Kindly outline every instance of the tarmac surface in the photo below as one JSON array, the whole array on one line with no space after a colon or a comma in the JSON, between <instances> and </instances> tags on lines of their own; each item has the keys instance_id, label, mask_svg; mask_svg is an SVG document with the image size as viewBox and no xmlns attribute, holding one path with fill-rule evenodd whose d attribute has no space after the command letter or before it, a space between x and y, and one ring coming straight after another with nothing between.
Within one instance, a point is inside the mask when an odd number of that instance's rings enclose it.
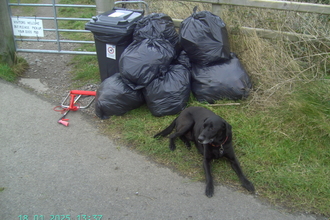
<instances>
[{"instance_id":1,"label":"tarmac surface","mask_svg":"<svg viewBox=\"0 0 330 220\"><path fill-rule=\"evenodd\" d=\"M78 111L69 115L71 124L68 128L57 123L60 113L53 111L54 105L31 92L15 85L0 80L0 150L0 220L77 220L90 219L115 220L120 219L145 220L172 219L179 220L184 219L199 220L218 219L229 220L233 219L242 220L309 220L320 219L315 216L299 214L290 214L281 209L264 204L252 195L241 193L222 186L215 186L215 197L207 198L204 194L205 184L201 182L196 182L181 176L167 168L158 165L128 148L116 146L109 138L101 134L96 127Z\"/></svg>"}]
</instances>

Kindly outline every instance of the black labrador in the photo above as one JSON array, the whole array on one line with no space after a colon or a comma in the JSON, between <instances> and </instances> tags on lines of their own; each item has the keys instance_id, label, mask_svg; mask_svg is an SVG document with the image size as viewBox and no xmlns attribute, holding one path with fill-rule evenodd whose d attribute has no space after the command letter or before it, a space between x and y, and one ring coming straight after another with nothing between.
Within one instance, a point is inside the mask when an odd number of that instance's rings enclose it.
<instances>
[{"instance_id":1,"label":"black labrador","mask_svg":"<svg viewBox=\"0 0 330 220\"><path fill-rule=\"evenodd\" d=\"M212 197L214 193L214 188L210 165L212 159L217 159L223 156L229 159L232 167L238 176L242 184L248 191L253 192L255 191L253 184L247 179L243 173L238 160L235 155L232 143L232 136L231 125L213 112L203 107L189 107L181 112L179 116L164 130L154 136L155 138L161 136L163 137L169 135L175 127L177 131L169 136L170 142L169 146L172 151L174 151L176 147L174 140L179 137L189 149L191 148L190 141L193 141L200 153L204 155L203 165L206 178L206 188L205 193L207 197Z\"/></svg>"}]
</instances>

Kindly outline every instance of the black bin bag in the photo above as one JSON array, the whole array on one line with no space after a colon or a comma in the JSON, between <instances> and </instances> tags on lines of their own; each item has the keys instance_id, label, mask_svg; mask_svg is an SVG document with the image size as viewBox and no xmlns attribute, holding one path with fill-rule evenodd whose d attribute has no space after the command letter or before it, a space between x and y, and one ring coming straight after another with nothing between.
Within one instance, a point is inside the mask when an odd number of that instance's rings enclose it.
<instances>
[{"instance_id":1,"label":"black bin bag","mask_svg":"<svg viewBox=\"0 0 330 220\"><path fill-rule=\"evenodd\" d=\"M170 64L174 57L175 53L174 49L169 41L162 39L145 39L140 42L135 41L126 48L123 53L120 59L119 66L123 82L129 86L132 90L138 90L143 88L148 85L151 81L159 76L162 72L166 72Z\"/></svg>"},{"instance_id":2,"label":"black bin bag","mask_svg":"<svg viewBox=\"0 0 330 220\"><path fill-rule=\"evenodd\" d=\"M152 81L148 86L143 89L143 93L148 107L150 111L153 115L158 117L166 115L173 115L178 113L183 110L186 106L190 96L190 81L191 73L187 68L182 65L171 65L168 72L160 77Z\"/></svg>"},{"instance_id":3,"label":"black bin bag","mask_svg":"<svg viewBox=\"0 0 330 220\"><path fill-rule=\"evenodd\" d=\"M182 50L179 54L179 56L174 60L173 60L172 64L180 64L184 66L188 69L191 70L191 64L188 56L184 50Z\"/></svg>"},{"instance_id":4,"label":"black bin bag","mask_svg":"<svg viewBox=\"0 0 330 220\"><path fill-rule=\"evenodd\" d=\"M189 57L191 62L197 64L202 65L206 65L223 60L229 59L230 53L230 48L228 34L225 24L221 18L215 15L208 11L196 12L196 6L192 15L184 20L180 25L179 34L179 41L182 47L187 53Z\"/></svg>"},{"instance_id":5,"label":"black bin bag","mask_svg":"<svg viewBox=\"0 0 330 220\"><path fill-rule=\"evenodd\" d=\"M234 53L231 53L231 59L225 62L223 62L209 66L205 66L193 65L192 70L192 91L197 100L201 102L205 101L212 104L214 101L224 99L230 99L235 100L242 99L248 97L251 87L251 82L249 77L247 73L239 60Z\"/></svg>"},{"instance_id":6,"label":"black bin bag","mask_svg":"<svg viewBox=\"0 0 330 220\"><path fill-rule=\"evenodd\" d=\"M137 91L133 90L123 83L120 74L116 73L103 81L97 91L95 103L95 111L97 116L102 119L106 119L114 115L118 115L116 116L122 115L129 111L139 107L145 103L143 96L142 91Z\"/></svg>"},{"instance_id":7,"label":"black bin bag","mask_svg":"<svg viewBox=\"0 0 330 220\"><path fill-rule=\"evenodd\" d=\"M141 41L145 39L158 38L166 39L167 40L172 44L174 48L178 47L179 36L175 28L173 21L171 17L163 13L152 13L152 14L144 16L141 20L138 21L133 34L133 40L136 41Z\"/></svg>"}]
</instances>

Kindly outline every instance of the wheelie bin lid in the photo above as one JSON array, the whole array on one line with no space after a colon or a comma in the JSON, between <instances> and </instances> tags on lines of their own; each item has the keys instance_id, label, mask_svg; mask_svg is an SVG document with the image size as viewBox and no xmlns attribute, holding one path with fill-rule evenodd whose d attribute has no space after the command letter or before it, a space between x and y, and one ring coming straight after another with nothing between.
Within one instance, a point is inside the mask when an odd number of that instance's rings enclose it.
<instances>
[{"instance_id":1,"label":"wheelie bin lid","mask_svg":"<svg viewBox=\"0 0 330 220\"><path fill-rule=\"evenodd\" d=\"M116 32L116 28L118 32L122 32L123 30L121 29L127 30L134 29L136 21L137 21L142 18L144 14L144 10L133 10L122 8L113 8L113 10L105 12L99 15L92 17L92 18L89 22L85 24L85 29L97 33L106 34L110 32Z\"/></svg>"}]
</instances>

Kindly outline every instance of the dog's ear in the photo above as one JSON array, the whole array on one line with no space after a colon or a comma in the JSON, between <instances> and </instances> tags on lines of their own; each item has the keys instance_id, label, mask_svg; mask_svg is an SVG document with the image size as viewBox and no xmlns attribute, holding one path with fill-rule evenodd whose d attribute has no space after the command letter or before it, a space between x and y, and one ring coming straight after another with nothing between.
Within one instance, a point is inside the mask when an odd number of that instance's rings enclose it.
<instances>
[{"instance_id":1,"label":"dog's ear","mask_svg":"<svg viewBox=\"0 0 330 220\"><path fill-rule=\"evenodd\" d=\"M203 122L203 128L205 128L206 124L205 126L206 121L210 118L206 117Z\"/></svg>"}]
</instances>

